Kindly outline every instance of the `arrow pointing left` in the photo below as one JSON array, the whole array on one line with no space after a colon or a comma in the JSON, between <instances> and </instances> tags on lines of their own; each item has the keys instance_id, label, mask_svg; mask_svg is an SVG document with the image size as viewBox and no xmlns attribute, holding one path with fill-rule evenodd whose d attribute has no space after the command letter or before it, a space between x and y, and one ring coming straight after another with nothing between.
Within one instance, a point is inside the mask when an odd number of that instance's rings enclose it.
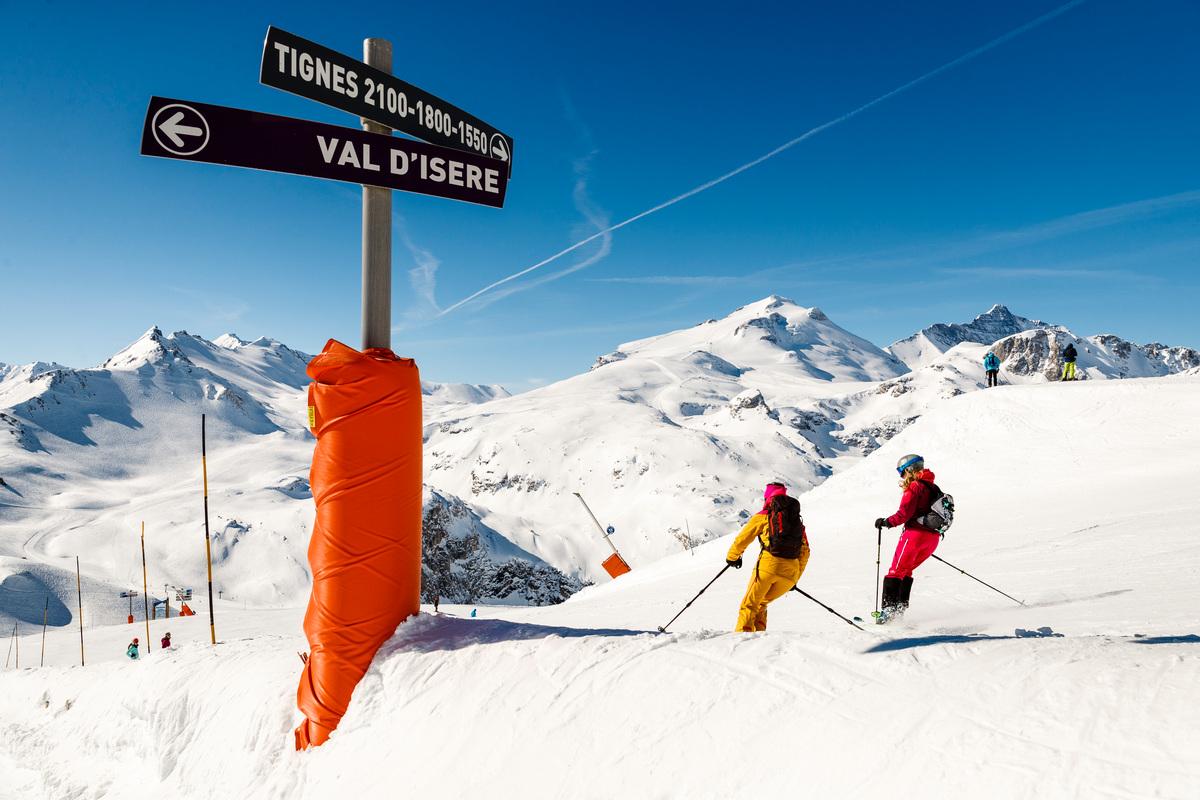
<instances>
[{"instance_id":1,"label":"arrow pointing left","mask_svg":"<svg viewBox=\"0 0 1200 800\"><path fill-rule=\"evenodd\" d=\"M200 112L191 106L180 104L172 104L160 108L154 116L151 126L154 137L162 148L176 155L183 156L196 154L207 145L209 138L209 129L208 122Z\"/></svg>"},{"instance_id":2,"label":"arrow pointing left","mask_svg":"<svg viewBox=\"0 0 1200 800\"><path fill-rule=\"evenodd\" d=\"M163 122L159 124L158 128L179 148L184 147L184 141L180 135L187 135L191 136L202 135L204 132L202 128L178 124L185 116L184 112L179 111Z\"/></svg>"}]
</instances>

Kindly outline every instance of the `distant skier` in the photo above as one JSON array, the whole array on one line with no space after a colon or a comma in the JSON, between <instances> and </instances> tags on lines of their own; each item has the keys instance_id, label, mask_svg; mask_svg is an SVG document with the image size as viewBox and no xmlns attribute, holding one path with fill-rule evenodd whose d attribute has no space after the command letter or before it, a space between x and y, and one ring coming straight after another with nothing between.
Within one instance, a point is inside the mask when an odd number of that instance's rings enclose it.
<instances>
[{"instance_id":1,"label":"distant skier","mask_svg":"<svg viewBox=\"0 0 1200 800\"><path fill-rule=\"evenodd\" d=\"M170 649L172 645L170 632L166 632L161 641L161 649Z\"/></svg>"},{"instance_id":2,"label":"distant skier","mask_svg":"<svg viewBox=\"0 0 1200 800\"><path fill-rule=\"evenodd\" d=\"M881 601L884 621L904 613L908 606L913 582L912 572L933 554L941 539L940 534L921 524L924 516L931 510L934 502L942 493L934 483L935 477L933 472L925 468L923 457L910 453L899 460L897 470L901 477L900 484L904 491L898 511L887 518L879 518L874 522L877 529L904 525L904 530L898 542L890 569L883 581Z\"/></svg>"},{"instance_id":3,"label":"distant skier","mask_svg":"<svg viewBox=\"0 0 1200 800\"><path fill-rule=\"evenodd\" d=\"M998 385L998 371L1000 367L1000 360L993 351L989 350L983 359L983 363L987 380L987 387L991 388Z\"/></svg>"},{"instance_id":4,"label":"distant skier","mask_svg":"<svg viewBox=\"0 0 1200 800\"><path fill-rule=\"evenodd\" d=\"M127 657L133 660L138 660L139 656L139 639L135 637L128 646L126 652Z\"/></svg>"},{"instance_id":5,"label":"distant skier","mask_svg":"<svg viewBox=\"0 0 1200 800\"><path fill-rule=\"evenodd\" d=\"M1062 355L1064 363L1061 379L1063 381L1072 381L1076 380L1076 361L1078 355L1073 343L1069 343L1063 351Z\"/></svg>"},{"instance_id":6,"label":"distant skier","mask_svg":"<svg viewBox=\"0 0 1200 800\"><path fill-rule=\"evenodd\" d=\"M754 571L741 604L735 630L743 632L766 631L768 603L784 595L797 585L809 559L810 551L798 501L788 496L786 487L782 483L772 482L765 487L763 509L752 517L736 537L727 554L726 565L741 569L742 555L751 542L757 538L761 547Z\"/></svg>"}]
</instances>

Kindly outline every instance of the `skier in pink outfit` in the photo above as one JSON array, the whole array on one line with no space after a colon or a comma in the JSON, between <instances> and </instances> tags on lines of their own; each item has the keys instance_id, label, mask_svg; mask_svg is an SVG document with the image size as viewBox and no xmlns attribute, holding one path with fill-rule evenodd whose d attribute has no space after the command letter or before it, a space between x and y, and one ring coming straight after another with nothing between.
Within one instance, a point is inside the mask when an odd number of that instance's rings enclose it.
<instances>
[{"instance_id":1,"label":"skier in pink outfit","mask_svg":"<svg viewBox=\"0 0 1200 800\"><path fill-rule=\"evenodd\" d=\"M904 492L897 512L888 517L875 520L875 528L904 525L889 571L883 581L882 596L882 608L885 618L903 613L908 608L913 580L912 572L933 554L941 540L939 533L921 524L922 519L931 509L935 500L943 494L934 483L935 474L924 467L922 456L911 454L900 459L897 466Z\"/></svg>"}]
</instances>

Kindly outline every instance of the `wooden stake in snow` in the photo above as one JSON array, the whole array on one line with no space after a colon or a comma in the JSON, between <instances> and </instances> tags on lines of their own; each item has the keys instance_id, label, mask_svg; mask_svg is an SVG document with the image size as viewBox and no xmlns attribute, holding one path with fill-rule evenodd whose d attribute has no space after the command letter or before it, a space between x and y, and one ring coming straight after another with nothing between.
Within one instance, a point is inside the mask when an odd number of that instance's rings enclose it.
<instances>
[{"instance_id":1,"label":"wooden stake in snow","mask_svg":"<svg viewBox=\"0 0 1200 800\"><path fill-rule=\"evenodd\" d=\"M77 585L78 607L81 659L81 666L85 666L84 636L83 627L82 595L81 590L81 575L80 571L79 556L76 557L77 567Z\"/></svg>"},{"instance_id":2,"label":"wooden stake in snow","mask_svg":"<svg viewBox=\"0 0 1200 800\"><path fill-rule=\"evenodd\" d=\"M43 618L43 633L41 643L41 657L39 666L44 666L45 637L48 619L48 594L45 599Z\"/></svg>"},{"instance_id":3,"label":"wooden stake in snow","mask_svg":"<svg viewBox=\"0 0 1200 800\"><path fill-rule=\"evenodd\" d=\"M149 612L148 587L145 552L144 535L145 525L143 520L141 526L141 551L143 571L144 601L144 615L146 631L147 653L151 652L150 641Z\"/></svg>"},{"instance_id":4,"label":"wooden stake in snow","mask_svg":"<svg viewBox=\"0 0 1200 800\"><path fill-rule=\"evenodd\" d=\"M216 645L215 628L215 613L213 601L213 592L211 546L208 506L208 492L206 458L206 416L202 414L202 465L203 487L203 499L207 569L208 591L210 618L210 636L212 645Z\"/></svg>"},{"instance_id":5,"label":"wooden stake in snow","mask_svg":"<svg viewBox=\"0 0 1200 800\"><path fill-rule=\"evenodd\" d=\"M11 658L14 644L17 640L16 635L17 626L15 622L14 625L13 632L10 638L10 644L6 656L5 668L7 671ZM18 653L18 662L19 660L19 651Z\"/></svg>"}]
</instances>

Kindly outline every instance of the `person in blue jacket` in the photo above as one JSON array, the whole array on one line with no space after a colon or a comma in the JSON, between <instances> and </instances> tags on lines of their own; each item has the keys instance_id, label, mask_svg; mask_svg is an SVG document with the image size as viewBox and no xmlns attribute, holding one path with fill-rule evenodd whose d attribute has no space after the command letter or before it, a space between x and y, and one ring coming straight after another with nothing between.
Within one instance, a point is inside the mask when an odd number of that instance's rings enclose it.
<instances>
[{"instance_id":1,"label":"person in blue jacket","mask_svg":"<svg viewBox=\"0 0 1200 800\"><path fill-rule=\"evenodd\" d=\"M998 371L1000 367L1000 360L993 351L989 351L985 356L983 362L987 380L987 387L994 387L998 385Z\"/></svg>"},{"instance_id":2,"label":"person in blue jacket","mask_svg":"<svg viewBox=\"0 0 1200 800\"><path fill-rule=\"evenodd\" d=\"M139 640L135 637L128 646L126 652L127 657L133 660L137 660L139 657Z\"/></svg>"}]
</instances>

